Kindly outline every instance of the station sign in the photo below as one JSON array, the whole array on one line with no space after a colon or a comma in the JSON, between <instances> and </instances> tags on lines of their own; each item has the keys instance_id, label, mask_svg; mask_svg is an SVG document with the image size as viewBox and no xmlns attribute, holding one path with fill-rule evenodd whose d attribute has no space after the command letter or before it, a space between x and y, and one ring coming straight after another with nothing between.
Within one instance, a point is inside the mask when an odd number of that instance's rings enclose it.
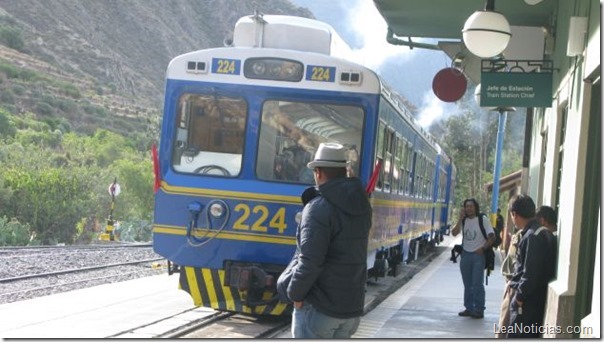
<instances>
[{"instance_id":1,"label":"station sign","mask_svg":"<svg viewBox=\"0 0 604 342\"><path fill-rule=\"evenodd\" d=\"M480 102L482 107L551 107L552 103L552 72L551 61L521 61L515 60L493 61L483 60L481 71L481 93Z\"/></svg>"}]
</instances>

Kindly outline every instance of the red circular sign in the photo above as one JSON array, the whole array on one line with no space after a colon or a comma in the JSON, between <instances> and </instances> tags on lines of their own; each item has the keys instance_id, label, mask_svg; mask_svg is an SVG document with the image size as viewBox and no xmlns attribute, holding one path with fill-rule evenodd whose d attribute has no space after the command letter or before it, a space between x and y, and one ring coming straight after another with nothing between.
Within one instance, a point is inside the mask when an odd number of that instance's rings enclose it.
<instances>
[{"instance_id":1,"label":"red circular sign","mask_svg":"<svg viewBox=\"0 0 604 342\"><path fill-rule=\"evenodd\" d=\"M460 99L465 93L467 86L467 79L461 70L454 68L444 68L435 75L432 86L434 94L442 101L447 102L454 102Z\"/></svg>"}]
</instances>

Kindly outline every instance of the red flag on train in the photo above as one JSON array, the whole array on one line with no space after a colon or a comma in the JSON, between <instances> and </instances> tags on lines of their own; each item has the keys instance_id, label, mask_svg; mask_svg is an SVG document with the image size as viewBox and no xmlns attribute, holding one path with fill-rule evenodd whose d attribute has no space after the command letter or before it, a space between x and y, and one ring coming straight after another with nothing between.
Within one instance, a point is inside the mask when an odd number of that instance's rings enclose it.
<instances>
[{"instance_id":1,"label":"red flag on train","mask_svg":"<svg viewBox=\"0 0 604 342\"><path fill-rule=\"evenodd\" d=\"M153 171L154 173L154 192L155 194L160 187L161 180L160 179L160 174L159 165L158 152L157 147L155 143L153 143L152 148Z\"/></svg>"},{"instance_id":2,"label":"red flag on train","mask_svg":"<svg viewBox=\"0 0 604 342\"><path fill-rule=\"evenodd\" d=\"M369 195L373 192L375 187L381 166L382 162L380 158L376 164L374 168L374 170L368 183L366 189L366 193Z\"/></svg>"}]
</instances>

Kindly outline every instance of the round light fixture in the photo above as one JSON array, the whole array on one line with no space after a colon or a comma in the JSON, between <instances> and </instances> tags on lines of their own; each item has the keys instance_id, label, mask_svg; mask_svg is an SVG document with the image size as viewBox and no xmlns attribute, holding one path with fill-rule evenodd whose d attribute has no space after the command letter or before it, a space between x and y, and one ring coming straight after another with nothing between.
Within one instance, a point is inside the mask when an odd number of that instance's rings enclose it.
<instances>
[{"instance_id":1,"label":"round light fixture","mask_svg":"<svg viewBox=\"0 0 604 342\"><path fill-rule=\"evenodd\" d=\"M464 43L470 52L479 57L484 58L490 58L498 55L505 50L510 40L511 36L510 26L506 18L501 13L489 10L480 10L473 13L466 21L462 30Z\"/></svg>"}]
</instances>

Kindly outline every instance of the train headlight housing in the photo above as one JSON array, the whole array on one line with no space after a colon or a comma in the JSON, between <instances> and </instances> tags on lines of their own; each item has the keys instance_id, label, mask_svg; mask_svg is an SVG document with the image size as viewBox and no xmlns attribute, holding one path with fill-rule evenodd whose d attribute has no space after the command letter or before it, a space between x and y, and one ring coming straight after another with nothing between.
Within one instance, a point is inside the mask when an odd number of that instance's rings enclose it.
<instances>
[{"instance_id":1,"label":"train headlight housing","mask_svg":"<svg viewBox=\"0 0 604 342\"><path fill-rule=\"evenodd\" d=\"M266 73L266 65L264 62L260 61L253 63L251 67L252 70L251 70L254 75L262 75Z\"/></svg>"},{"instance_id":2,"label":"train headlight housing","mask_svg":"<svg viewBox=\"0 0 604 342\"><path fill-rule=\"evenodd\" d=\"M216 203L211 204L209 210L211 216L216 219L222 218L224 216L226 209L221 203L220 203L214 202Z\"/></svg>"},{"instance_id":3,"label":"train headlight housing","mask_svg":"<svg viewBox=\"0 0 604 342\"><path fill-rule=\"evenodd\" d=\"M277 58L250 58L245 61L244 68L244 76L251 79L259 79L285 81L298 82L303 78L303 64L297 61Z\"/></svg>"}]
</instances>

